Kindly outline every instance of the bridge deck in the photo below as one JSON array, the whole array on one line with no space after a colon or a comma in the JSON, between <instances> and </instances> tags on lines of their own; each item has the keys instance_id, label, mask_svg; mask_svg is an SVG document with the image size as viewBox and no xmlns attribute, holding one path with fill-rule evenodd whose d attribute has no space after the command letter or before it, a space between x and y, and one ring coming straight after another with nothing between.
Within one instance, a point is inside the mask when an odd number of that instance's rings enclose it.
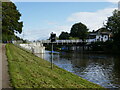
<instances>
[{"instance_id":1,"label":"bridge deck","mask_svg":"<svg viewBox=\"0 0 120 90\"><path fill-rule=\"evenodd\" d=\"M84 42L81 40L56 40L56 41L51 43L51 41L49 40L42 40L41 43L45 44L43 45L48 45L54 43L52 44L61 45L68 45L72 44L73 45L77 45L90 44L91 42L92 41L85 40Z\"/></svg>"}]
</instances>

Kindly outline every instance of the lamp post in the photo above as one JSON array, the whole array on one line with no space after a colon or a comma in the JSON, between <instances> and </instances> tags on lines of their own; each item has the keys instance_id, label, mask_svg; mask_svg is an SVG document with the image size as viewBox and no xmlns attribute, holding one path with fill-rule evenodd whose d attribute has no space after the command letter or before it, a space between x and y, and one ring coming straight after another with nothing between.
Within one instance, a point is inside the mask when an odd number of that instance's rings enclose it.
<instances>
[{"instance_id":1,"label":"lamp post","mask_svg":"<svg viewBox=\"0 0 120 90\"><path fill-rule=\"evenodd\" d=\"M51 69L53 69L53 42L57 41L56 40L56 33L55 35L52 31L50 38L52 46L51 49L52 47L51 52Z\"/></svg>"}]
</instances>

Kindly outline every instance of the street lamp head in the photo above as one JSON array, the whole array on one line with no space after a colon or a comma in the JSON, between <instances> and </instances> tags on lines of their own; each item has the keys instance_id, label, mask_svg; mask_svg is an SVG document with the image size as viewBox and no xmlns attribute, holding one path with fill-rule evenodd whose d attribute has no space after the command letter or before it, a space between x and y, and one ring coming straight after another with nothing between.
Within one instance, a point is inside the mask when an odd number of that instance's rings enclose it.
<instances>
[{"instance_id":1,"label":"street lamp head","mask_svg":"<svg viewBox=\"0 0 120 90\"><path fill-rule=\"evenodd\" d=\"M55 42L56 40L56 34L52 32L50 38L51 42Z\"/></svg>"}]
</instances>

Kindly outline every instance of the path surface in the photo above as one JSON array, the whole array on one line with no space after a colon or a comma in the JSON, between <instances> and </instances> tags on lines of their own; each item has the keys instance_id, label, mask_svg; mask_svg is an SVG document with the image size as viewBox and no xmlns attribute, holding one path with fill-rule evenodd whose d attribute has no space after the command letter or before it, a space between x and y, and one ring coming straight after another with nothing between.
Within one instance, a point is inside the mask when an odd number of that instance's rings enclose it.
<instances>
[{"instance_id":1,"label":"path surface","mask_svg":"<svg viewBox=\"0 0 120 90\"><path fill-rule=\"evenodd\" d=\"M9 82L10 78L9 80L8 68L8 64L6 54L5 44L2 44L2 88L10 88L9 84L10 86L10 80ZM0 48L0 50L1 50L1 49Z\"/></svg>"}]
</instances>

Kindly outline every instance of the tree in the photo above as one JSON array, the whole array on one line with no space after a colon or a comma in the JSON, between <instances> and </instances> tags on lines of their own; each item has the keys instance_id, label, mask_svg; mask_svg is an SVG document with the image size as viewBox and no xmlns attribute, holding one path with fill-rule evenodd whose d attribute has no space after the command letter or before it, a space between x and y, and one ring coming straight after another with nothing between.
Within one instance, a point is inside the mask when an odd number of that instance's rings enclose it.
<instances>
[{"instance_id":1,"label":"tree","mask_svg":"<svg viewBox=\"0 0 120 90\"><path fill-rule=\"evenodd\" d=\"M118 51L120 52L120 12L116 10L113 12L113 15L109 17L108 18L106 25L106 28L112 32L113 36L113 41L114 47L112 48L114 48Z\"/></svg>"},{"instance_id":2,"label":"tree","mask_svg":"<svg viewBox=\"0 0 120 90\"><path fill-rule=\"evenodd\" d=\"M21 33L22 32L23 22L19 21L20 19L21 14L19 12L17 9L17 8L14 3L10 2L2 2L2 40L3 42L9 40L16 39L15 33Z\"/></svg>"},{"instance_id":3,"label":"tree","mask_svg":"<svg viewBox=\"0 0 120 90\"><path fill-rule=\"evenodd\" d=\"M119 15L117 10L116 9L113 13L113 15L109 17L108 18L106 25L106 28L112 32L114 36L115 35L120 31L120 15Z\"/></svg>"},{"instance_id":4,"label":"tree","mask_svg":"<svg viewBox=\"0 0 120 90\"><path fill-rule=\"evenodd\" d=\"M59 39L60 39L64 40L69 39L70 36L68 32L63 32L59 35Z\"/></svg>"},{"instance_id":5,"label":"tree","mask_svg":"<svg viewBox=\"0 0 120 90\"><path fill-rule=\"evenodd\" d=\"M108 18L106 25L106 28L112 32L113 36L113 40L116 42L117 41L118 43L118 38L120 38L120 16L118 11L116 9L113 13L113 15L109 17Z\"/></svg>"},{"instance_id":6,"label":"tree","mask_svg":"<svg viewBox=\"0 0 120 90\"><path fill-rule=\"evenodd\" d=\"M70 34L72 37L78 37L78 38L83 40L84 41L86 39L88 30L86 25L85 25L80 22L81 23L77 23L73 25L71 29Z\"/></svg>"}]
</instances>

